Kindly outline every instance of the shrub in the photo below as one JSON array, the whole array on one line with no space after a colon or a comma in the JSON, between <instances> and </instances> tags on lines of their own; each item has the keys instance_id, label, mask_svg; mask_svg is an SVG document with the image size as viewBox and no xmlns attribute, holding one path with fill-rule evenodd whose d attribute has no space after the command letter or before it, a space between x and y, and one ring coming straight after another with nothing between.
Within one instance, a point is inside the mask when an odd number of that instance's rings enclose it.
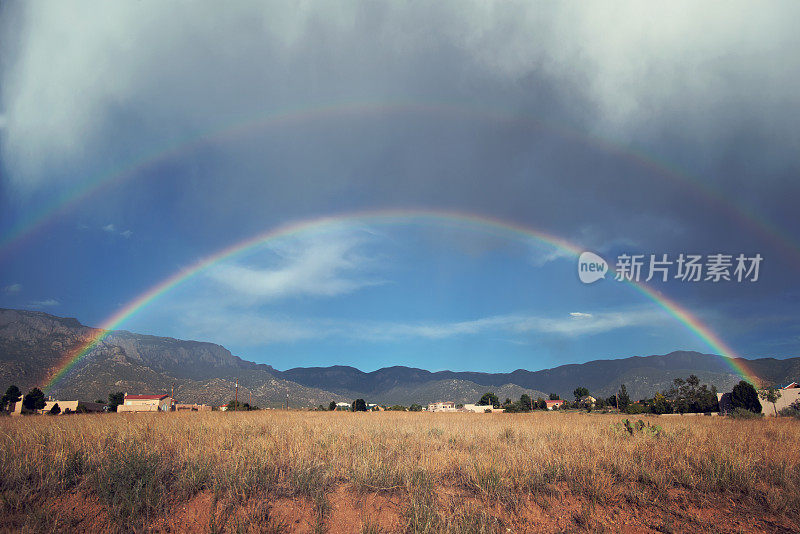
<instances>
[{"instance_id":1,"label":"shrub","mask_svg":"<svg viewBox=\"0 0 800 534\"><path fill-rule=\"evenodd\" d=\"M797 400L790 405L784 408L778 412L778 415L786 417L791 417L800 418L800 400Z\"/></svg>"},{"instance_id":2,"label":"shrub","mask_svg":"<svg viewBox=\"0 0 800 534\"><path fill-rule=\"evenodd\" d=\"M647 408L640 404L629 404L623 412L633 415L643 414L647 412Z\"/></svg>"},{"instance_id":3,"label":"shrub","mask_svg":"<svg viewBox=\"0 0 800 534\"><path fill-rule=\"evenodd\" d=\"M728 413L728 417L735 419L759 419L763 417L763 414L754 412L750 410L741 407L737 407Z\"/></svg>"}]
</instances>

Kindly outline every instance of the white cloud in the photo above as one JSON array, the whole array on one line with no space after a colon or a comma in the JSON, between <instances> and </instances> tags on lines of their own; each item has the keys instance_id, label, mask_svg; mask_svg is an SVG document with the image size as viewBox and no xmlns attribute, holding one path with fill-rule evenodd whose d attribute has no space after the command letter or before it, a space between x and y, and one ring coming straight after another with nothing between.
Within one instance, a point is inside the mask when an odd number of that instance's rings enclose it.
<instances>
[{"instance_id":1,"label":"white cloud","mask_svg":"<svg viewBox=\"0 0 800 534\"><path fill-rule=\"evenodd\" d=\"M364 287L383 283L367 273L373 262L359 251L366 241L364 232L337 231L299 238L273 244L270 250L281 258L275 266L268 268L232 263L221 265L209 271L208 277L230 290L256 301L266 301L297 296L330 297L351 293Z\"/></svg>"},{"instance_id":2,"label":"white cloud","mask_svg":"<svg viewBox=\"0 0 800 534\"><path fill-rule=\"evenodd\" d=\"M50 298L52 299L48 299L32 301L30 304L31 307L52 307L60 305L60 301Z\"/></svg>"},{"instance_id":3,"label":"white cloud","mask_svg":"<svg viewBox=\"0 0 800 534\"><path fill-rule=\"evenodd\" d=\"M13 294L18 293L22 291L22 285L18 283L15 283L4 287L3 290L6 293Z\"/></svg>"},{"instance_id":4,"label":"white cloud","mask_svg":"<svg viewBox=\"0 0 800 534\"><path fill-rule=\"evenodd\" d=\"M491 316L467 321L445 322L418 322L346 321L328 318L318 319L296 319L288 317L278 317L258 312L234 310L190 311L181 314L184 327L193 336L204 339L211 339L219 343L256 346L277 343L334 338L371 342L391 342L416 339L437 340L485 334L527 335L532 334L578 337L598 334L628 327L657 325L666 319L662 312L635 309L625 311L593 313L574 312L562 317L546 317L526 315L505 315Z\"/></svg>"},{"instance_id":5,"label":"white cloud","mask_svg":"<svg viewBox=\"0 0 800 534\"><path fill-rule=\"evenodd\" d=\"M407 323L381 323L352 325L352 330L365 339L382 340L409 338L441 339L466 335L473 335L490 332L505 332L519 334L539 333L573 337L597 334L628 327L652 324L662 321L664 317L663 313L638 310L615 312L605 312L593 314L580 312L572 312L566 317L557 317L553 318L528 315L499 315L469 321L421 324Z\"/></svg>"},{"instance_id":6,"label":"white cloud","mask_svg":"<svg viewBox=\"0 0 800 534\"><path fill-rule=\"evenodd\" d=\"M125 238L129 238L133 235L132 231L128 229L120 231L113 222L103 226L100 228L105 232L114 235L119 235Z\"/></svg>"}]
</instances>

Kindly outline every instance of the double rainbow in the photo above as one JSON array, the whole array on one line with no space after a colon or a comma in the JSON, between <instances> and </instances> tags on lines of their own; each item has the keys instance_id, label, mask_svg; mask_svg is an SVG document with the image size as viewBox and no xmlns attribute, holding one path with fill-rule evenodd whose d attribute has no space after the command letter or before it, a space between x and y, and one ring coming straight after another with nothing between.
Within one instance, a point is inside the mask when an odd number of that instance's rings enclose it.
<instances>
[{"instance_id":1,"label":"double rainbow","mask_svg":"<svg viewBox=\"0 0 800 534\"><path fill-rule=\"evenodd\" d=\"M48 391L79 362L105 339L111 332L164 294L212 266L280 238L285 238L346 223L381 224L428 224L451 225L497 234L507 238L539 241L575 256L583 252L579 247L557 236L511 222L476 214L437 210L384 210L379 211L351 213L313 219L288 224L249 238L218 251L179 271L151 287L104 321L88 340L73 350L67 352L45 384L43 390ZM717 354L723 357L734 373L753 383L759 383L759 379L747 366L745 360L738 358L730 347L688 310L669 298L642 283L628 281L630 285L681 323Z\"/></svg>"},{"instance_id":2,"label":"double rainbow","mask_svg":"<svg viewBox=\"0 0 800 534\"><path fill-rule=\"evenodd\" d=\"M203 146L235 139L269 128L314 121L333 120L357 117L379 117L399 114L429 116L444 119L493 121L542 130L554 135L624 159L635 165L681 186L689 194L698 196L705 204L774 243L778 250L790 257L796 263L800 258L800 246L768 220L733 202L719 192L677 168L641 151L602 138L589 136L573 128L505 110L485 110L470 106L447 103L380 102L339 103L293 108L259 114L250 113L221 123L208 130L177 139L173 143L160 144L153 150L144 152L122 164L101 172L74 188L65 192L27 217L21 219L4 235L0 237L0 260L15 246L23 243L60 216L67 213L82 202L114 185L135 177L162 162L190 154Z\"/></svg>"}]
</instances>

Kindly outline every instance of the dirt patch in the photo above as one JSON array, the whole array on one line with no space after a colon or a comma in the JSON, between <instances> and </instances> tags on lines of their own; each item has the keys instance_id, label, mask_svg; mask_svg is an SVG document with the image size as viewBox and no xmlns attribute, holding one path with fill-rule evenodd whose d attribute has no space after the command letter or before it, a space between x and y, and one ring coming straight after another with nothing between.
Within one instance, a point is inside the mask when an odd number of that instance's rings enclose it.
<instances>
[{"instance_id":1,"label":"dirt patch","mask_svg":"<svg viewBox=\"0 0 800 534\"><path fill-rule=\"evenodd\" d=\"M441 486L435 489L437 510L442 518L442 528L460 527L462 531L470 531L478 525L483 531L500 533L617 532L628 534L718 532L788 533L798 531L796 512L771 514L754 502L725 495L700 495L674 488L663 494L649 494L646 490L623 487L607 493L603 502L594 502L582 495L576 495L565 486L548 487L540 492L490 497L478 491L456 486ZM320 516L320 501L304 496L293 497L265 495L242 502L216 498L213 492L204 492L171 507L166 514L151 521L147 529L152 532L180 532L193 533L220 532L349 533L376 532L387 533L404 532L405 526L404 513L412 497L404 490L366 492L343 483L325 493L324 513ZM0 520L0 531L105 533L118 530L101 503L91 496L71 492L52 502L41 502Z\"/></svg>"},{"instance_id":2,"label":"dirt patch","mask_svg":"<svg viewBox=\"0 0 800 534\"><path fill-rule=\"evenodd\" d=\"M353 490L350 486L340 486L326 496L330 509L329 515L326 519L325 524L331 532L352 533L361 533L365 531L384 532L402 532L401 517L402 498L398 495L386 492L371 492L367 493Z\"/></svg>"}]
</instances>

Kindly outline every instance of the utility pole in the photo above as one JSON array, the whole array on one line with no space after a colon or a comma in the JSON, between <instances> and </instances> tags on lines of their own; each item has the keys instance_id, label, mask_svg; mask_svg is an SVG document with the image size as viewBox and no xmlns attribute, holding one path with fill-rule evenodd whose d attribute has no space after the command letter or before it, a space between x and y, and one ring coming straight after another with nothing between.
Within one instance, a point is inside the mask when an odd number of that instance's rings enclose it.
<instances>
[{"instance_id":1,"label":"utility pole","mask_svg":"<svg viewBox=\"0 0 800 534\"><path fill-rule=\"evenodd\" d=\"M287 412L289 408L289 394L287 390L286 397L286 405L285 405Z\"/></svg>"},{"instance_id":2,"label":"utility pole","mask_svg":"<svg viewBox=\"0 0 800 534\"><path fill-rule=\"evenodd\" d=\"M235 397L234 410L235 412L238 408L238 378L236 379L235 392Z\"/></svg>"}]
</instances>

